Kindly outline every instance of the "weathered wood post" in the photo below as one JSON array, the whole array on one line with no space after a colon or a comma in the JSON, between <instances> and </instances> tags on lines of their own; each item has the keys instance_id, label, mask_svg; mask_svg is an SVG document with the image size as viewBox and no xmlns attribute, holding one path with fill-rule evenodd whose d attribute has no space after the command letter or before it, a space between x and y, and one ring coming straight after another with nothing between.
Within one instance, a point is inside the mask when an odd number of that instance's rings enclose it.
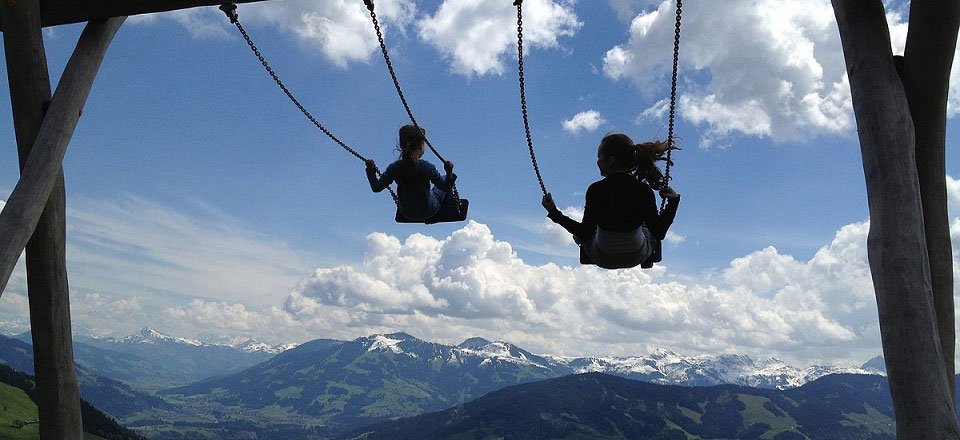
<instances>
[{"instance_id":1,"label":"weathered wood post","mask_svg":"<svg viewBox=\"0 0 960 440\"><path fill-rule=\"evenodd\" d=\"M903 59L902 78L915 131L916 157L928 256L931 267L931 282L944 361L947 369L951 395L955 389L955 335L953 257L947 208L945 157L946 117L950 73L957 42L958 29L960 21L960 1L918 1L911 2L908 34Z\"/></svg>"},{"instance_id":2,"label":"weathered wood post","mask_svg":"<svg viewBox=\"0 0 960 440\"><path fill-rule=\"evenodd\" d=\"M0 297L22 252L26 249L28 285L40 418L40 439L83 439L78 390L73 361L68 282L65 263L65 196L62 163L64 155L106 50L126 16L221 4L220 0L47 0L6 0L0 3L0 30L4 35L4 43L21 172L21 177L0 214ZM68 63L52 98L41 27L78 22L88 22ZM263 0L234 0L237 4Z\"/></svg>"},{"instance_id":3,"label":"weathered wood post","mask_svg":"<svg viewBox=\"0 0 960 440\"><path fill-rule=\"evenodd\" d=\"M19 227L0 227L9 241L4 250L7 255L18 255L23 249L20 243L27 237L26 252L28 288L41 439L83 439L78 385L74 369L69 301L69 290L65 261L65 195L61 161L105 51L124 18L88 24L65 70L56 94L51 102L50 84L42 38L38 0L6 1L0 8L0 18L4 26L4 42L14 121L22 175L15 191L33 195L27 198L10 196L13 204L3 211L5 219L21 222ZM51 117L45 119L48 103ZM3 278L4 287L9 276L8 271ZM30 213L26 218L15 213ZM26 210L22 201L29 202Z\"/></svg>"},{"instance_id":4,"label":"weathered wood post","mask_svg":"<svg viewBox=\"0 0 960 440\"><path fill-rule=\"evenodd\" d=\"M69 309L69 291L65 263L65 196L62 167L26 250L31 327L34 348L34 363L38 394L37 402L40 419L40 438L45 439L82 439L83 434L78 383L74 371ZM40 25L39 0L27 0L17 3L5 2L1 18L5 24L4 42L15 132L17 141L21 171L24 167L40 128L46 106L51 99L51 89Z\"/></svg>"},{"instance_id":5,"label":"weathered wood post","mask_svg":"<svg viewBox=\"0 0 960 440\"><path fill-rule=\"evenodd\" d=\"M898 439L960 439L952 388L954 335L952 289L946 302L942 297L946 277L952 282L952 256L949 251L949 234L944 239L940 216L946 213L944 152L946 89L960 22L960 0L916 0L912 1L907 47L902 67L903 81L895 64L882 0L833 0L849 79L862 154L870 215L868 257L877 300L882 343L894 406ZM941 242L946 241L946 256ZM917 81L932 83L918 86ZM929 226L924 215L931 216Z\"/></svg>"}]
</instances>

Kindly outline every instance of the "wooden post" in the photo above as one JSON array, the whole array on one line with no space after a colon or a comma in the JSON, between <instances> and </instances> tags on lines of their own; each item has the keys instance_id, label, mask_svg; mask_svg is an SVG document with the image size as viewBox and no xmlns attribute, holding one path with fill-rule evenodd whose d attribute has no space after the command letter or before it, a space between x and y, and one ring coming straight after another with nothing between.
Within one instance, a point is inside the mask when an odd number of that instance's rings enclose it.
<instances>
[{"instance_id":1,"label":"wooden post","mask_svg":"<svg viewBox=\"0 0 960 440\"><path fill-rule=\"evenodd\" d=\"M41 2L40 10L42 27L100 20L120 16L130 16L208 6L218 6L225 3L245 3L258 2L263 0L102 0L46 0ZM0 25L0 32L5 29Z\"/></svg>"},{"instance_id":2,"label":"wooden post","mask_svg":"<svg viewBox=\"0 0 960 440\"><path fill-rule=\"evenodd\" d=\"M0 15L5 27L4 43L21 168L21 178L0 218L3 264L1 294L12 270L8 265L10 258L15 265L26 239L28 284L41 439L78 440L83 438L79 391L74 368L69 303L69 289L65 263L65 202L62 163L64 153L105 51L124 18L88 24L68 64L52 101L41 31L38 0L21 0L0 5ZM44 107L49 102L49 110L44 118Z\"/></svg>"},{"instance_id":3,"label":"wooden post","mask_svg":"<svg viewBox=\"0 0 960 440\"><path fill-rule=\"evenodd\" d=\"M65 195L62 169L60 169L53 188L34 233L27 245L27 271L31 325L34 349L34 363L38 394L37 401L40 419L39 430L41 439L82 439L83 434L78 383L74 372L69 307L69 290L65 264ZM18 146L21 171L26 162L43 120L45 105L51 100L51 90L40 25L39 0L29 0L16 3L4 3L0 15L7 31L4 36L4 42L15 132Z\"/></svg>"},{"instance_id":4,"label":"wooden post","mask_svg":"<svg viewBox=\"0 0 960 440\"><path fill-rule=\"evenodd\" d=\"M904 86L895 67L882 0L833 0L849 80L861 147L870 216L870 231L868 237L868 256L877 301L882 342L895 414L898 439L960 439L960 430L955 413L952 392L944 359L931 283L931 274L915 148L915 128ZM936 7L936 2L924 2L927 7Z\"/></svg>"},{"instance_id":5,"label":"wooden post","mask_svg":"<svg viewBox=\"0 0 960 440\"><path fill-rule=\"evenodd\" d=\"M951 67L954 58L960 21L960 1L942 1L916 0L911 3L908 33L904 55L902 77L915 130L917 168L921 193L927 250L931 268L931 280L941 342L951 393L955 390L955 337L953 252L950 236L945 175L945 145L947 97Z\"/></svg>"}]
</instances>

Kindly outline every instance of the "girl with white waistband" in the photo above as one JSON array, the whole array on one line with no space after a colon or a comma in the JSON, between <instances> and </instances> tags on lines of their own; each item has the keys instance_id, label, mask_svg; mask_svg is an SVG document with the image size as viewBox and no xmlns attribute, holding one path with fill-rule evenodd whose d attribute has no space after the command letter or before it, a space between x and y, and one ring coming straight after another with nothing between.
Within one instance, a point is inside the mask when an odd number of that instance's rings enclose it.
<instances>
[{"instance_id":1,"label":"girl with white waistband","mask_svg":"<svg viewBox=\"0 0 960 440\"><path fill-rule=\"evenodd\" d=\"M655 162L661 159L668 147L666 142L655 141L636 144L626 135L618 133L605 136L598 147L597 165L602 179L590 185L587 190L583 221L578 222L559 212L550 193L543 196L542 203L550 219L567 230L595 264L607 269L635 267L648 259L653 251L655 240L662 240L675 217L680 197L676 191L665 185L660 190L660 196L667 201L664 212L658 212L656 199L652 186L659 186L663 176Z\"/></svg>"}]
</instances>

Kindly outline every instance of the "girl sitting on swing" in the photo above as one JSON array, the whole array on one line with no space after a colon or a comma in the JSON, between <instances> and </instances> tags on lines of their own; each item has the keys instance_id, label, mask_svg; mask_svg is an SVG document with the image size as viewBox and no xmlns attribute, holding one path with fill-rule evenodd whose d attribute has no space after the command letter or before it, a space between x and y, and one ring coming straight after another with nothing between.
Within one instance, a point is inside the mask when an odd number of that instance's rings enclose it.
<instances>
[{"instance_id":1,"label":"girl sitting on swing","mask_svg":"<svg viewBox=\"0 0 960 440\"><path fill-rule=\"evenodd\" d=\"M389 165L378 179L377 174L377 166L373 160L366 160L366 173L372 190L377 193L388 187L392 182L397 181L397 201L398 209L403 216L412 221L421 221L429 219L437 214L444 202L444 198L453 186L457 176L453 173L453 163L449 161L444 162L445 177L442 179L436 167L428 161L422 159L426 139L424 131L415 125L403 125L399 131L399 140L400 158ZM435 187L431 189L431 181Z\"/></svg>"},{"instance_id":2,"label":"girl sitting on swing","mask_svg":"<svg viewBox=\"0 0 960 440\"><path fill-rule=\"evenodd\" d=\"M669 186L663 185L659 192L661 197L667 200L663 214L659 213L652 187L659 187L663 176L654 162L661 159L669 147L666 142L657 141L635 144L626 134L610 134L603 138L598 148L597 166L603 179L593 183L587 188L583 222L578 222L568 217L558 210L550 193L543 196L542 203L550 219L568 231L593 263L608 269L635 267L649 258L657 244L656 240L663 240L676 214L680 195Z\"/></svg>"}]
</instances>

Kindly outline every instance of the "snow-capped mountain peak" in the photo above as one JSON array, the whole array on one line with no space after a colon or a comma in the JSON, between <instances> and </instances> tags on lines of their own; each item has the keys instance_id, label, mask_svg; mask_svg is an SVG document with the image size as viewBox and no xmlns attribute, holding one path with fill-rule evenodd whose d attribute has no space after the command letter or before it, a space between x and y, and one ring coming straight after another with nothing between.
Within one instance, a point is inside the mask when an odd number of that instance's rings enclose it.
<instances>
[{"instance_id":1,"label":"snow-capped mountain peak","mask_svg":"<svg viewBox=\"0 0 960 440\"><path fill-rule=\"evenodd\" d=\"M262 353L270 355L275 355L297 346L298 344L269 345L248 337L220 338L213 337L200 339L192 339L167 335L147 326L132 334L119 338L99 336L89 336L92 340L105 342L110 344L131 345L166 345L211 348L220 348L227 347L247 353Z\"/></svg>"},{"instance_id":2,"label":"snow-capped mountain peak","mask_svg":"<svg viewBox=\"0 0 960 440\"><path fill-rule=\"evenodd\" d=\"M234 348L247 353L253 353L260 352L270 354L278 354L297 346L298 344L293 343L277 345L272 345L261 342L254 339L247 339L239 343L231 344L228 345Z\"/></svg>"},{"instance_id":3,"label":"snow-capped mountain peak","mask_svg":"<svg viewBox=\"0 0 960 440\"><path fill-rule=\"evenodd\" d=\"M399 344L405 340L401 339L396 339L390 336L398 336L396 335L384 335L378 334L370 337L369 340L370 345L369 346L368 351L377 351L375 350L389 351L395 354L400 354L404 353L403 349L399 347Z\"/></svg>"},{"instance_id":4,"label":"snow-capped mountain peak","mask_svg":"<svg viewBox=\"0 0 960 440\"><path fill-rule=\"evenodd\" d=\"M170 336L161 333L149 327L145 327L138 332L124 337L117 342L132 344L145 344L168 343L179 343L194 346L201 346L205 345L203 342L196 340Z\"/></svg>"}]
</instances>

